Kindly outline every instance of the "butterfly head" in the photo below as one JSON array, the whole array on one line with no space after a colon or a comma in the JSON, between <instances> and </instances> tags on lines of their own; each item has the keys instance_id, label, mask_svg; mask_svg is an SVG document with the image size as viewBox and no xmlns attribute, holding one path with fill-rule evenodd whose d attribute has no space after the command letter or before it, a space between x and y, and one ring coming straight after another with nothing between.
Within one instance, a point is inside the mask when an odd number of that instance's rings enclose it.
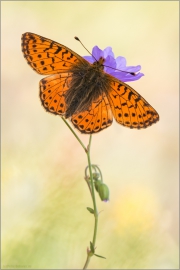
<instances>
[{"instance_id":1,"label":"butterfly head","mask_svg":"<svg viewBox=\"0 0 180 270\"><path fill-rule=\"evenodd\" d=\"M103 65L105 61L105 58L101 57L100 56L99 60L95 61L93 64L93 66L97 68L98 69L104 70L102 69L104 69L104 65Z\"/></svg>"}]
</instances>

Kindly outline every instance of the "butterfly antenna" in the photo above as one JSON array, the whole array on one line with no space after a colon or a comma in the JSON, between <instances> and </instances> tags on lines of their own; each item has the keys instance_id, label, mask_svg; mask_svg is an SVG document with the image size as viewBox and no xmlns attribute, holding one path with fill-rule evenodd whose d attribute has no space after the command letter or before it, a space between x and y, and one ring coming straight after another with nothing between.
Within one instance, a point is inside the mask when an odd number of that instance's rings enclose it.
<instances>
[{"instance_id":1,"label":"butterfly antenna","mask_svg":"<svg viewBox=\"0 0 180 270\"><path fill-rule=\"evenodd\" d=\"M75 36L74 38L81 43L81 44L85 49L95 60L96 62L97 60L89 51L83 44L78 37Z\"/></svg>"},{"instance_id":2,"label":"butterfly antenna","mask_svg":"<svg viewBox=\"0 0 180 270\"><path fill-rule=\"evenodd\" d=\"M84 50L88 50L87 51L95 60L96 62L97 60L89 51L83 44L78 37L75 36L74 38L81 43L81 45L86 49ZM128 73L134 76L137 74L133 72L124 71L117 69L106 65L102 65L108 67L112 69L120 71L126 73Z\"/></svg>"},{"instance_id":3,"label":"butterfly antenna","mask_svg":"<svg viewBox=\"0 0 180 270\"><path fill-rule=\"evenodd\" d=\"M123 72L128 73L135 76L137 74L133 72L123 71L118 69L105 65L104 64L105 67L109 67L109 68Z\"/></svg>"}]
</instances>

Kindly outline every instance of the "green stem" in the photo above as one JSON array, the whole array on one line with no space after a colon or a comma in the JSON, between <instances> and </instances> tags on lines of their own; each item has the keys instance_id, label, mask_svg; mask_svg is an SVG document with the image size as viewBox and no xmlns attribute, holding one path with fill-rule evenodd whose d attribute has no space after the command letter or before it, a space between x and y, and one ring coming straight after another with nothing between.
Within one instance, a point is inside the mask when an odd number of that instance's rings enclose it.
<instances>
[{"instance_id":1,"label":"green stem","mask_svg":"<svg viewBox=\"0 0 180 270\"><path fill-rule=\"evenodd\" d=\"M97 231L98 221L98 213L96 203L94 187L93 179L92 168L90 157L90 150L92 138L92 136L90 133L89 144L87 148L86 148L82 142L74 131L69 124L65 119L66 118L61 117L64 122L68 127L79 142L85 151L87 155L88 160L88 164L90 177L91 185L91 190L89 184L88 185L92 197L94 209L94 213L95 221L94 228L93 239L92 244L93 242L93 247L95 247ZM87 253L87 258L84 266L83 269L87 269L88 265L93 254L88 250Z\"/></svg>"},{"instance_id":2,"label":"green stem","mask_svg":"<svg viewBox=\"0 0 180 270\"><path fill-rule=\"evenodd\" d=\"M90 261L90 259L91 257L87 255L87 258L85 264L83 268L84 269L82 270L87 269L88 265Z\"/></svg>"},{"instance_id":3,"label":"green stem","mask_svg":"<svg viewBox=\"0 0 180 270\"><path fill-rule=\"evenodd\" d=\"M66 118L61 117L64 122L68 127L74 135L81 145L85 151L86 153L87 151L87 150L83 143L82 142L74 131L65 119Z\"/></svg>"},{"instance_id":4,"label":"green stem","mask_svg":"<svg viewBox=\"0 0 180 270\"><path fill-rule=\"evenodd\" d=\"M103 177L101 171L97 165L92 165L92 166L96 172L96 168L100 174L100 178L103 183Z\"/></svg>"},{"instance_id":5,"label":"green stem","mask_svg":"<svg viewBox=\"0 0 180 270\"><path fill-rule=\"evenodd\" d=\"M89 170L91 183L91 193L93 202L94 210L95 223L94 225L93 242L92 240L93 246L95 249L96 237L97 233L98 219L98 213L96 203L94 187L93 179L92 168L90 157L90 150L92 138L92 135L90 135L88 149L87 153L88 163ZM90 261L90 259L92 256L93 255L89 252L87 252L87 258L84 266L83 269L87 269L87 267Z\"/></svg>"},{"instance_id":6,"label":"green stem","mask_svg":"<svg viewBox=\"0 0 180 270\"><path fill-rule=\"evenodd\" d=\"M92 169L90 157L90 148L92 139L92 135L90 135L88 149L87 153L88 161L89 170L91 183L92 189L92 196L94 209L95 223L94 231L93 240L93 246L95 246L96 236L97 231L98 217L98 213L97 209L95 196L94 185L93 180Z\"/></svg>"}]
</instances>

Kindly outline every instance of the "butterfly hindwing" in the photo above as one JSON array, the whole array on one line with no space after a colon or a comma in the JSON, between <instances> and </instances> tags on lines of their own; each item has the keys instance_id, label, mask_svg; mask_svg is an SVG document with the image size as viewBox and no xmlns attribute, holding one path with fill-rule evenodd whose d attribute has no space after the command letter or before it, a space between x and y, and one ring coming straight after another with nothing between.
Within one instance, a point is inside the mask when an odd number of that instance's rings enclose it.
<instances>
[{"instance_id":1,"label":"butterfly hindwing","mask_svg":"<svg viewBox=\"0 0 180 270\"><path fill-rule=\"evenodd\" d=\"M66 109L65 94L68 89L72 78L70 73L62 73L60 74L52 75L45 78L40 81L40 97L42 104L46 110L54 114L57 114L63 116L65 113Z\"/></svg>"},{"instance_id":2,"label":"butterfly hindwing","mask_svg":"<svg viewBox=\"0 0 180 270\"><path fill-rule=\"evenodd\" d=\"M105 94L104 93L102 97L101 95L97 100L92 103L91 107L87 111L76 114L72 116L71 120L73 124L81 133L90 134L99 132L104 129L108 127L112 124L113 120L112 112L110 106L109 102Z\"/></svg>"},{"instance_id":3,"label":"butterfly hindwing","mask_svg":"<svg viewBox=\"0 0 180 270\"><path fill-rule=\"evenodd\" d=\"M40 74L45 74L47 75L60 73L65 72L70 69L72 65L79 62L83 62L87 63L87 61L77 54L65 46L51 40L32 33L28 32L22 35L22 49L24 56L29 64L34 70Z\"/></svg>"},{"instance_id":4,"label":"butterfly hindwing","mask_svg":"<svg viewBox=\"0 0 180 270\"><path fill-rule=\"evenodd\" d=\"M157 122L159 120L159 116L155 109L139 94L132 88L128 85L112 77L111 78L111 82L109 91L108 96L108 98L113 114L114 117L117 122L127 127L140 129L141 128L145 128L152 125L152 124Z\"/></svg>"}]
</instances>

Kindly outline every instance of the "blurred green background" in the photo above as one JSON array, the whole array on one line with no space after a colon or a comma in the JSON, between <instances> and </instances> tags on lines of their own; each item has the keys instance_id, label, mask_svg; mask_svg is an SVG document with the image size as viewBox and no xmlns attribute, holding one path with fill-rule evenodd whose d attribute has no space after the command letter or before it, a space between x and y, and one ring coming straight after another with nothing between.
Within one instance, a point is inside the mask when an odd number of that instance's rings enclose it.
<instances>
[{"instance_id":1,"label":"blurred green background","mask_svg":"<svg viewBox=\"0 0 180 270\"><path fill-rule=\"evenodd\" d=\"M87 158L82 148L60 118L45 112L40 103L38 82L44 77L35 73L27 64L21 52L21 34L29 31L51 39L67 46L82 56L88 54L74 38L76 34L90 51L96 44L102 49L111 45L116 56L126 56L128 66L141 64L144 75L139 81L128 83L134 88L160 113L160 122L145 130L130 130L114 122L111 127L93 136L91 153L92 163L99 165L103 173L104 180L110 189L110 203L103 203L97 198L100 213L97 241L97 253L108 258L105 260L93 257L89 265L89 269L179 269L178 260L179 253L178 232L178 165L179 95L178 91L179 79L179 40L178 35L179 1L108 1L66 1L1 1L1 15L2 99L2 246L2 269L81 269L85 263L87 246L92 238L94 220L85 207L92 207L89 191L84 180L84 169L87 164ZM78 133L83 142L87 144L89 136Z\"/></svg>"}]
</instances>

